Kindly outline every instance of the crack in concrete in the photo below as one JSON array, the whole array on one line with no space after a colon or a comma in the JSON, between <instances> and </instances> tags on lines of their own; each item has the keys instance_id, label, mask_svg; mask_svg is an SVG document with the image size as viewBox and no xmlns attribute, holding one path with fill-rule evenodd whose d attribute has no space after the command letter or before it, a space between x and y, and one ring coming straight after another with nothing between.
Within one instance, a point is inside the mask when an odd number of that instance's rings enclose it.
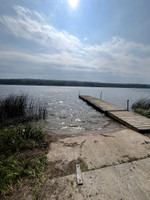
<instances>
[{"instance_id":1,"label":"crack in concrete","mask_svg":"<svg viewBox=\"0 0 150 200\"><path fill-rule=\"evenodd\" d=\"M136 162L137 161L146 159L150 157L150 155L148 155L142 158L135 158L137 157L130 158L130 156L128 161L122 161L122 162L118 164L116 163L117 164L113 164L111 165L112 164L108 165L106 164L99 167L93 168L86 171L84 172L87 172L97 170L104 168L115 166L117 166L129 163Z\"/></svg>"}]
</instances>

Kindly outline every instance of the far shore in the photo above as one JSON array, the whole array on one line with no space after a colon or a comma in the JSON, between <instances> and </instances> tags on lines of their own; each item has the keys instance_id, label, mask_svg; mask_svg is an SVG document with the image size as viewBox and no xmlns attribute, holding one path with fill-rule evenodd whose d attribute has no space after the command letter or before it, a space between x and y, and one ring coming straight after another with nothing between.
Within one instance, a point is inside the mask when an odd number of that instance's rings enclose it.
<instances>
[{"instance_id":1,"label":"far shore","mask_svg":"<svg viewBox=\"0 0 150 200\"><path fill-rule=\"evenodd\" d=\"M113 83L95 82L80 81L70 80L51 80L33 79L29 79L25 78L27 79L0 79L0 84L5 85L19 85L42 86L63 86L84 87L101 87L124 88L145 88L150 89L150 84L145 84L127 83Z\"/></svg>"}]
</instances>

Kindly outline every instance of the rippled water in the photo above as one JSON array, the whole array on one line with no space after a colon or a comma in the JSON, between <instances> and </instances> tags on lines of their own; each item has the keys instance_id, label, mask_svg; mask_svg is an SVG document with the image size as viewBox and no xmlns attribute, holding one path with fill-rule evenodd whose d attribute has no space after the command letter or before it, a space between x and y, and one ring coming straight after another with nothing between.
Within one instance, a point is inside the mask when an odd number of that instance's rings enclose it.
<instances>
[{"instance_id":1,"label":"rippled water","mask_svg":"<svg viewBox=\"0 0 150 200\"><path fill-rule=\"evenodd\" d=\"M140 98L146 97L150 97L150 89L139 89L109 88L73 87L64 87L42 86L7 86L1 85L0 90L1 98L13 93L15 94L22 93L26 93L36 99L40 99L42 102L46 101L48 105L48 116L47 120L41 123L45 130L54 132L59 133L68 133L73 134L94 131L102 131L110 129L116 129L120 128L120 125L109 118L108 118L103 114L95 110L80 99L78 97L79 93L83 95L90 95L99 98L102 91L102 98L103 100L114 104L123 107L121 108L126 108L126 102L129 98L130 102L130 105Z\"/></svg>"}]
</instances>

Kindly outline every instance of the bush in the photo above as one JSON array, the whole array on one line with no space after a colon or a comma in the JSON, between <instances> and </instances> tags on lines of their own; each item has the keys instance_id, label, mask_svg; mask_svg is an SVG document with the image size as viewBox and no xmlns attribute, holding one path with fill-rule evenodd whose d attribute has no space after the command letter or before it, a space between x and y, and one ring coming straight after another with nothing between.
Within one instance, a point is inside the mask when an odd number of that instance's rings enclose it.
<instances>
[{"instance_id":1,"label":"bush","mask_svg":"<svg viewBox=\"0 0 150 200\"><path fill-rule=\"evenodd\" d=\"M2 100L0 100L0 114L1 112L0 119L0 126L3 127L8 125L24 123L31 121L35 121L41 119L45 119L47 114L47 112L46 103L42 103L38 101L35 102L33 99L29 99L28 95L22 94L20 95L10 95L4 99Z\"/></svg>"}]
</instances>

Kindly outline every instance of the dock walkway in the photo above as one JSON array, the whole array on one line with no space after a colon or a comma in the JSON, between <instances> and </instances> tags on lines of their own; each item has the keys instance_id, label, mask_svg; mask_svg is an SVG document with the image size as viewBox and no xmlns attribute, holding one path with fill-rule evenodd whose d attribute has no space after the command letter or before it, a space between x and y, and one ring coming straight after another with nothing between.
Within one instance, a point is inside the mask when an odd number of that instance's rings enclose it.
<instances>
[{"instance_id":1,"label":"dock walkway","mask_svg":"<svg viewBox=\"0 0 150 200\"><path fill-rule=\"evenodd\" d=\"M124 109L120 107L109 103L93 97L89 96L85 96L79 95L79 99L80 98L85 101L92 106L98 110L105 113L105 114L109 116L115 120L132 129L138 132L143 133L149 133L150 131L150 119L147 118L130 111L124 110Z\"/></svg>"}]
</instances>

